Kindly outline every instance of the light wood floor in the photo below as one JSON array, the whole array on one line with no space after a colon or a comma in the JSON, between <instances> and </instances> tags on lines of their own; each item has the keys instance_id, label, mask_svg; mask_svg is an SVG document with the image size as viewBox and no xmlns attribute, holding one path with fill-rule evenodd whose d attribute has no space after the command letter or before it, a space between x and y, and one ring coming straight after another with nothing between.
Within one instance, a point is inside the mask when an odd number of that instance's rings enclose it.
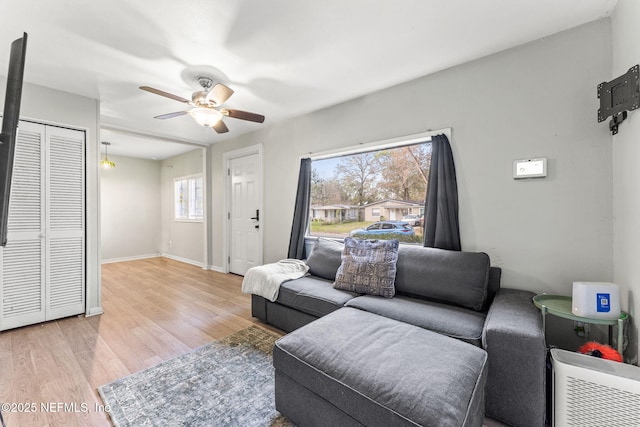
<instances>
[{"instance_id":1,"label":"light wood floor","mask_svg":"<svg viewBox=\"0 0 640 427\"><path fill-rule=\"evenodd\" d=\"M275 332L282 333L253 319L250 314L250 297L240 292L242 277L202 270L198 267L163 258L107 264L102 266L102 306L105 314L88 318L81 316L0 332L0 403L9 404L11 411L2 410L8 427L36 427L111 426L109 417L103 410L97 387L182 354L200 346L255 324ZM485 418L485 427L499 427L503 424Z\"/></svg>"},{"instance_id":2,"label":"light wood floor","mask_svg":"<svg viewBox=\"0 0 640 427\"><path fill-rule=\"evenodd\" d=\"M265 326L250 316L250 297L240 292L242 277L203 270L198 267L163 258L142 260L102 265L102 306L105 314L88 318L81 316L0 332L0 402L11 405L11 412L2 409L8 427L111 426L108 416L100 410L102 402L97 392L97 387L179 355L256 323Z\"/></svg>"}]
</instances>

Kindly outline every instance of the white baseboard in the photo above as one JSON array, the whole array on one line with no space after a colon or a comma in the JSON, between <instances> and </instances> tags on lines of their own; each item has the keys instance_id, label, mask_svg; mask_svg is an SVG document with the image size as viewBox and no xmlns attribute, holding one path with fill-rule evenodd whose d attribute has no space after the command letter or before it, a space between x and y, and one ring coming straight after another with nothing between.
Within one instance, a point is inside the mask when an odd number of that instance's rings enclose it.
<instances>
[{"instance_id":1,"label":"white baseboard","mask_svg":"<svg viewBox=\"0 0 640 427\"><path fill-rule=\"evenodd\" d=\"M90 310L85 313L85 317L89 317L103 314L104 312L102 308L103 307L92 307Z\"/></svg>"},{"instance_id":2,"label":"white baseboard","mask_svg":"<svg viewBox=\"0 0 640 427\"><path fill-rule=\"evenodd\" d=\"M153 258L163 257L171 259L177 261L200 267L207 270L211 270L220 272L224 272L222 268L217 266L205 266L204 263L181 257L166 253L158 253L154 254L150 254L128 257L117 258L107 259L101 261L102 264L121 262L132 261Z\"/></svg>"},{"instance_id":3,"label":"white baseboard","mask_svg":"<svg viewBox=\"0 0 640 427\"><path fill-rule=\"evenodd\" d=\"M100 261L103 264L110 263L131 261L151 258L164 257L177 261L200 267L206 270L210 270L222 273L225 273L223 268L218 266L212 266L204 265L204 263L188 259L165 253L152 254L130 257L117 258ZM102 307L93 307L85 313L85 317L100 315L104 313Z\"/></svg>"},{"instance_id":4,"label":"white baseboard","mask_svg":"<svg viewBox=\"0 0 640 427\"><path fill-rule=\"evenodd\" d=\"M221 273L226 273L224 270L224 268L219 266L210 265L202 268L204 269Z\"/></svg>"},{"instance_id":5,"label":"white baseboard","mask_svg":"<svg viewBox=\"0 0 640 427\"><path fill-rule=\"evenodd\" d=\"M131 261L152 258L156 258L165 255L158 253L154 254L150 254L142 255L128 257L116 258L106 259L100 260L102 264Z\"/></svg>"},{"instance_id":6,"label":"white baseboard","mask_svg":"<svg viewBox=\"0 0 640 427\"><path fill-rule=\"evenodd\" d=\"M162 253L161 256L177 261L182 262L204 268L204 263L180 257L170 254L166 253Z\"/></svg>"}]
</instances>

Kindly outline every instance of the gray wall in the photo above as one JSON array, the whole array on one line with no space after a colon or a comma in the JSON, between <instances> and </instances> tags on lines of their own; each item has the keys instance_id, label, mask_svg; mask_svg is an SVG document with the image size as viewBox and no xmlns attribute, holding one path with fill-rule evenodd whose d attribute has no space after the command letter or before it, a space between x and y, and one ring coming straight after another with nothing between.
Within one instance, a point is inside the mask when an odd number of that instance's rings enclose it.
<instances>
[{"instance_id":1,"label":"gray wall","mask_svg":"<svg viewBox=\"0 0 640 427\"><path fill-rule=\"evenodd\" d=\"M205 235L203 222L182 222L174 220L174 178L203 173L203 149L197 149L162 161L146 160L120 156L109 156L116 164L116 168L111 170L101 170L101 231L102 235L101 252L103 262L128 260L160 255L204 267L205 252L204 243Z\"/></svg>"},{"instance_id":2,"label":"gray wall","mask_svg":"<svg viewBox=\"0 0 640 427\"><path fill-rule=\"evenodd\" d=\"M223 152L258 143L264 146L265 182L264 243L265 263L286 257L300 156L312 153L441 128L452 127L452 143L458 176L462 244L464 250L488 252L494 264L504 267L503 286L570 295L573 280L612 280L611 140L606 127L595 120L598 103L595 93L596 85L610 76L610 21L605 19L578 28L317 112L214 146L210 149L213 189L223 189L222 156ZM536 156L549 158L549 176L543 180L517 181L512 180L512 160ZM213 191L211 264L222 266L221 250L223 214L221 210L223 191Z\"/></svg>"},{"instance_id":3,"label":"gray wall","mask_svg":"<svg viewBox=\"0 0 640 427\"><path fill-rule=\"evenodd\" d=\"M613 230L614 282L623 286L624 307L628 307L632 318L640 314L640 169L637 164L640 160L640 111L629 112L627 120L620 125L619 132L613 139L613 202L614 226ZM640 2L633 0L619 0L612 18L613 73L612 78L618 77L640 61L640 29L637 25L640 21ZM630 332L630 344L626 355L634 355L637 363L640 346L638 336L638 322L634 320Z\"/></svg>"},{"instance_id":4,"label":"gray wall","mask_svg":"<svg viewBox=\"0 0 640 427\"><path fill-rule=\"evenodd\" d=\"M100 169L101 185L101 252L102 262L120 261L160 255L160 219L161 215L160 196L160 161L110 155L110 159L116 163L116 169Z\"/></svg>"},{"instance_id":5,"label":"gray wall","mask_svg":"<svg viewBox=\"0 0 640 427\"><path fill-rule=\"evenodd\" d=\"M265 263L286 257L300 156L437 129L452 128L451 140L458 175L462 250L487 252L495 265L503 267L503 286L534 291L570 295L573 281L611 281L613 277L613 182L611 136L606 125L595 120L599 102L596 96L597 84L611 77L611 21L604 19L580 27L307 115L213 146L209 149L212 171L212 195L210 264L222 267L223 197L223 153L249 145L263 144L265 170L264 243ZM533 157L548 157L548 176L545 180L512 180L512 160ZM572 331L573 322L553 320L550 341L558 344L578 342ZM592 339L599 338L595 327Z\"/></svg>"},{"instance_id":6,"label":"gray wall","mask_svg":"<svg viewBox=\"0 0 640 427\"><path fill-rule=\"evenodd\" d=\"M174 259L205 267L205 227L204 222L183 222L174 220L174 178L204 173L205 149L198 149L161 161L161 233L160 248L163 255Z\"/></svg>"}]
</instances>

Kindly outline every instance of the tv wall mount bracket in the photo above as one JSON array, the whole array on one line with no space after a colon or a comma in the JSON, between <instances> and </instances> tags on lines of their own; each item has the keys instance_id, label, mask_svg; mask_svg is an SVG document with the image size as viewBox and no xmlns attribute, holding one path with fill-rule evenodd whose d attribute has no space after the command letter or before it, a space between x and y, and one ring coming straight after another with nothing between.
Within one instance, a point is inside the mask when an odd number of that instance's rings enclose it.
<instances>
[{"instance_id":1,"label":"tv wall mount bracket","mask_svg":"<svg viewBox=\"0 0 640 427\"><path fill-rule=\"evenodd\" d=\"M600 83L597 88L597 95L600 100L600 107L598 110L598 122L602 122L612 115L612 119L609 123L609 128L613 135L618 134L618 127L627 117L627 111L631 111L639 108L640 104L640 78L639 80L640 68L638 64L629 69L626 73L615 79L609 82Z\"/></svg>"}]
</instances>

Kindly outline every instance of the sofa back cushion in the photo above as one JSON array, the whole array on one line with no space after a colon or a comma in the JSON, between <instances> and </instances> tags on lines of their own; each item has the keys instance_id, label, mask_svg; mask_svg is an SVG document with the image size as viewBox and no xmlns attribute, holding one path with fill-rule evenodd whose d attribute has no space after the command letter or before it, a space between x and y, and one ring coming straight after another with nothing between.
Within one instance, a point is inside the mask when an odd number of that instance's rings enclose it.
<instances>
[{"instance_id":1,"label":"sofa back cushion","mask_svg":"<svg viewBox=\"0 0 640 427\"><path fill-rule=\"evenodd\" d=\"M319 238L316 242L313 249L306 262L309 267L309 274L329 280L335 281L336 273L342 262L341 256L344 248L344 244L340 242L328 239Z\"/></svg>"},{"instance_id":2,"label":"sofa back cushion","mask_svg":"<svg viewBox=\"0 0 640 427\"><path fill-rule=\"evenodd\" d=\"M397 293L425 298L457 305L478 311L482 311L487 297L490 266L490 259L486 253L478 252L461 252L407 245L401 245L399 250L395 285Z\"/></svg>"}]
</instances>

